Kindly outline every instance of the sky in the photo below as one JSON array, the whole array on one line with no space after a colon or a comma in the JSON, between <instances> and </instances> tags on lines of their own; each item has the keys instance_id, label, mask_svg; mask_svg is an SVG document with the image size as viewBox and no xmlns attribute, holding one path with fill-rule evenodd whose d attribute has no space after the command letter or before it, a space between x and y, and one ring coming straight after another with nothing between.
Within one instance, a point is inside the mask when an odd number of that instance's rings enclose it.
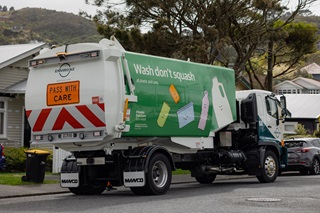
<instances>
[{"instance_id":1,"label":"sky","mask_svg":"<svg viewBox=\"0 0 320 213\"><path fill-rule=\"evenodd\" d=\"M3 6L8 6L8 10L12 5L16 10L27 7L34 8L32 7L42 8L59 11L69 12L71 13L78 14L81 9L91 15L97 14L96 13L97 7L85 4L85 0L0 0L0 5ZM320 0L318 0L308 9L316 15L320 16ZM285 2L290 2L289 7L289 9L293 10L295 5L298 0L282 0ZM115 3L118 0L114 0Z\"/></svg>"},{"instance_id":2,"label":"sky","mask_svg":"<svg viewBox=\"0 0 320 213\"><path fill-rule=\"evenodd\" d=\"M8 10L12 5L16 11L17 10L28 7L31 8L42 8L59 11L67 12L71 13L78 14L80 10L82 10L92 15L96 14L96 10L98 7L93 6L85 4L85 0L0 0L0 5L3 6L7 6Z\"/></svg>"}]
</instances>

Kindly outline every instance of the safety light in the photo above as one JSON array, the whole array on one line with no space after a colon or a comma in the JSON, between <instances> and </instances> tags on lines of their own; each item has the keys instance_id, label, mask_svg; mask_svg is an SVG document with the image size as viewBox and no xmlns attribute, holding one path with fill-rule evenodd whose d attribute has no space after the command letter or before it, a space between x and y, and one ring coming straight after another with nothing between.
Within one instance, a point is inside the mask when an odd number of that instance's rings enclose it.
<instances>
[{"instance_id":1,"label":"safety light","mask_svg":"<svg viewBox=\"0 0 320 213\"><path fill-rule=\"evenodd\" d=\"M37 65L37 61L30 61L30 66L36 66Z\"/></svg>"},{"instance_id":2,"label":"safety light","mask_svg":"<svg viewBox=\"0 0 320 213\"><path fill-rule=\"evenodd\" d=\"M99 56L99 52L97 51L93 52L91 52L90 55L90 57L95 57Z\"/></svg>"},{"instance_id":3,"label":"safety light","mask_svg":"<svg viewBox=\"0 0 320 213\"><path fill-rule=\"evenodd\" d=\"M36 135L35 138L36 142L37 141L43 140L43 135Z\"/></svg>"},{"instance_id":4,"label":"safety light","mask_svg":"<svg viewBox=\"0 0 320 213\"><path fill-rule=\"evenodd\" d=\"M45 60L41 59L42 60L33 60L29 62L29 65L33 67L38 66L36 65L41 65L45 63Z\"/></svg>"},{"instance_id":5,"label":"safety light","mask_svg":"<svg viewBox=\"0 0 320 213\"><path fill-rule=\"evenodd\" d=\"M100 131L94 131L93 134L93 136L98 137L102 135L102 132Z\"/></svg>"}]
</instances>

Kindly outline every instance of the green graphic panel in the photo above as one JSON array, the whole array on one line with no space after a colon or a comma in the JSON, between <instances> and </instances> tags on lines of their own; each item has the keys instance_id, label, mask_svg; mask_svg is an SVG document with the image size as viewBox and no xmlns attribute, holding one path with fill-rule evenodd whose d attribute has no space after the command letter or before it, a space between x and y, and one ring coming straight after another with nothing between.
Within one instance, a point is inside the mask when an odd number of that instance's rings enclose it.
<instances>
[{"instance_id":1,"label":"green graphic panel","mask_svg":"<svg viewBox=\"0 0 320 213\"><path fill-rule=\"evenodd\" d=\"M177 60L127 52L125 56L127 60L130 73L135 89L135 94L138 98L138 103L129 103L129 110L130 114L127 118L126 124L130 125L130 132L122 134L124 136L189 136L198 137L202 136L207 137L210 132L223 127L232 122L236 119L235 86L234 72L230 69L220 67ZM129 94L128 87L127 94Z\"/></svg>"}]
</instances>

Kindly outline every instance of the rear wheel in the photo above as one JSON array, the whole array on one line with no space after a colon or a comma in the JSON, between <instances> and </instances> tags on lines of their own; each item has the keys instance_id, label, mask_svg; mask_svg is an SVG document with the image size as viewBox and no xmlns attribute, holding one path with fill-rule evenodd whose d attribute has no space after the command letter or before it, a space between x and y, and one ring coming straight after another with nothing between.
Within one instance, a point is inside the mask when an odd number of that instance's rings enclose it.
<instances>
[{"instance_id":1,"label":"rear wheel","mask_svg":"<svg viewBox=\"0 0 320 213\"><path fill-rule=\"evenodd\" d=\"M155 153L151 158L149 162L148 168L148 172L146 175L146 183L144 187L132 187L131 190L133 193L141 195L141 194L146 195L157 195L164 194L169 190L171 182L172 175L170 162L166 156L160 153Z\"/></svg>"},{"instance_id":2,"label":"rear wheel","mask_svg":"<svg viewBox=\"0 0 320 213\"><path fill-rule=\"evenodd\" d=\"M318 175L320 172L320 164L318 159L316 158L314 158L312 164L312 166L310 170L310 174L314 175Z\"/></svg>"},{"instance_id":3,"label":"rear wheel","mask_svg":"<svg viewBox=\"0 0 320 213\"><path fill-rule=\"evenodd\" d=\"M195 177L195 179L196 179L198 183L203 184L208 184L212 183L215 179L216 178L216 174L212 174L210 175L206 175L199 177Z\"/></svg>"},{"instance_id":4,"label":"rear wheel","mask_svg":"<svg viewBox=\"0 0 320 213\"><path fill-rule=\"evenodd\" d=\"M81 185L81 182L79 186L75 188L74 187L70 188L72 187L69 188L70 192L71 192L77 195L96 195L100 194L105 190L107 186L107 182L105 181L88 181L90 182L86 185Z\"/></svg>"},{"instance_id":5,"label":"rear wheel","mask_svg":"<svg viewBox=\"0 0 320 213\"><path fill-rule=\"evenodd\" d=\"M270 150L269 150L265 152L264 160L263 161L263 165L261 165L261 175L256 177L262 183L268 183L273 182L276 180L278 172L278 160L274 152Z\"/></svg>"}]
</instances>

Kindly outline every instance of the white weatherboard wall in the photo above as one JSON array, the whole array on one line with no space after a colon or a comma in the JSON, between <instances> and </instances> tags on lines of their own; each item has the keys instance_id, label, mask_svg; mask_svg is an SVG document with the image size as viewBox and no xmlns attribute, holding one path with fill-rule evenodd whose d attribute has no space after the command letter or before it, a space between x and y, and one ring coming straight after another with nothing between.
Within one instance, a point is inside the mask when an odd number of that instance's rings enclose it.
<instances>
[{"instance_id":1,"label":"white weatherboard wall","mask_svg":"<svg viewBox=\"0 0 320 213\"><path fill-rule=\"evenodd\" d=\"M65 158L69 155L70 155L70 152L68 152L59 148L60 149L57 149L53 148L53 159L52 172L55 173L60 173L63 160Z\"/></svg>"}]
</instances>

